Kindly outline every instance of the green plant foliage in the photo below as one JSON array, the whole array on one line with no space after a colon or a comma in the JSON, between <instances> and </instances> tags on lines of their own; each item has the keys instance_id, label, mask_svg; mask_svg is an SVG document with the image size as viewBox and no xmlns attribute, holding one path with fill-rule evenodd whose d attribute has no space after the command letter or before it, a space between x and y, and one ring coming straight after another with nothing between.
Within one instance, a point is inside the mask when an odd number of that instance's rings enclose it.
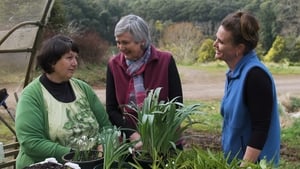
<instances>
[{"instance_id":1,"label":"green plant foliage","mask_svg":"<svg viewBox=\"0 0 300 169\"><path fill-rule=\"evenodd\" d=\"M99 142L103 147L103 156L104 158L103 169L110 169L113 164L114 163L118 162L118 167L121 168L123 163L125 159L129 154L129 149L132 145L132 143L127 142L126 137L125 135L121 136L121 131L115 126L111 126L113 127L107 127L103 129L102 130L100 134L99 141Z\"/></svg>"},{"instance_id":2,"label":"green plant foliage","mask_svg":"<svg viewBox=\"0 0 300 169\"><path fill-rule=\"evenodd\" d=\"M215 60L214 53L215 55L215 50L213 46L214 41L211 39L205 39L202 43L200 49L198 51L198 57L197 62L201 62L199 63L206 62L210 62Z\"/></svg>"},{"instance_id":3,"label":"green plant foliage","mask_svg":"<svg viewBox=\"0 0 300 169\"><path fill-rule=\"evenodd\" d=\"M261 43L258 43L255 49L255 53L256 52L258 57L259 57L260 60L263 60L264 54L265 56L266 51L263 47Z\"/></svg>"},{"instance_id":4,"label":"green plant foliage","mask_svg":"<svg viewBox=\"0 0 300 169\"><path fill-rule=\"evenodd\" d=\"M300 36L296 37L295 36L291 36L285 39L287 39L287 56L284 58L287 58L290 62L294 63L296 62L300 62Z\"/></svg>"},{"instance_id":5,"label":"green plant foliage","mask_svg":"<svg viewBox=\"0 0 300 169\"><path fill-rule=\"evenodd\" d=\"M220 100L210 100L206 101L200 100L202 101L194 100L186 100L185 103L186 105L193 104L201 103L201 107L199 107L199 113L195 114L194 114L190 116L192 120L197 122L197 123L192 125L190 128L191 129L194 131L204 132L217 134L221 134L222 117L220 114Z\"/></svg>"},{"instance_id":6,"label":"green plant foliage","mask_svg":"<svg viewBox=\"0 0 300 169\"><path fill-rule=\"evenodd\" d=\"M285 41L283 37L279 36L277 36L272 46L266 55L265 54L264 61L269 62L273 61L274 62L280 62L282 59L283 58L286 47Z\"/></svg>"},{"instance_id":7,"label":"green plant foliage","mask_svg":"<svg viewBox=\"0 0 300 169\"><path fill-rule=\"evenodd\" d=\"M138 115L137 129L141 136L141 140L143 144L142 148L141 153L149 154L151 157L153 162L152 167L158 166L161 160L170 156L170 149L176 149L176 142L179 141L184 131L189 127L196 122L194 122L190 119L190 115L196 113L199 106L199 104L195 104L184 106L182 103L176 102L176 98L170 101L159 101L159 95L162 88L157 88L154 90L150 90L148 94L143 103L143 105L140 109L137 105L129 106L136 111ZM182 124L184 120L188 120L188 123Z\"/></svg>"},{"instance_id":8,"label":"green plant foliage","mask_svg":"<svg viewBox=\"0 0 300 169\"><path fill-rule=\"evenodd\" d=\"M4 144L9 143L16 138L15 137L14 135L5 124L1 121L0 122L0 142L3 142ZM3 111L2 110L4 109L0 109L0 115L8 124L14 128L14 123L7 113Z\"/></svg>"},{"instance_id":9,"label":"green plant foliage","mask_svg":"<svg viewBox=\"0 0 300 169\"><path fill-rule=\"evenodd\" d=\"M291 100L291 111L294 112L299 111L300 109L300 98L296 97L292 97L290 98Z\"/></svg>"},{"instance_id":10,"label":"green plant foliage","mask_svg":"<svg viewBox=\"0 0 300 169\"><path fill-rule=\"evenodd\" d=\"M240 168L239 166L242 161L240 160L235 159L233 160L229 163L227 162L227 158L220 152L215 152L208 150L210 149L204 150L199 147L195 146L191 148L191 149L180 152L179 153L177 157L171 158L168 161L164 168L173 169L233 169ZM258 169L272 169L272 165L267 163L265 160L261 160L259 164L247 163L245 168Z\"/></svg>"},{"instance_id":11,"label":"green plant foliage","mask_svg":"<svg viewBox=\"0 0 300 169\"><path fill-rule=\"evenodd\" d=\"M300 119L298 119L294 121L292 126L287 128L283 128L282 131L282 135L281 133L282 140L283 142L288 144L289 145L300 148L299 142L300 138ZM300 153L299 156L300 158Z\"/></svg>"},{"instance_id":12,"label":"green plant foliage","mask_svg":"<svg viewBox=\"0 0 300 169\"><path fill-rule=\"evenodd\" d=\"M73 76L84 81L93 86L97 85L98 86L104 86L106 77L106 66L104 66L96 64L81 64Z\"/></svg>"},{"instance_id":13,"label":"green plant foliage","mask_svg":"<svg viewBox=\"0 0 300 169\"><path fill-rule=\"evenodd\" d=\"M73 157L72 160L73 161L86 161L91 160L91 156L89 155L94 155L93 150L94 152L96 148L95 147L97 142L97 138L88 138L88 137L84 135L79 138L75 138L71 141L71 145L70 146L74 151L75 152Z\"/></svg>"},{"instance_id":14,"label":"green plant foliage","mask_svg":"<svg viewBox=\"0 0 300 169\"><path fill-rule=\"evenodd\" d=\"M261 43L265 49L270 49L274 40L275 40L276 36L280 30L280 26L276 21L276 10L275 12L274 7L276 4L277 3L271 0L267 0L262 2L260 1L256 1L256 4L259 4L259 9L256 13L257 19L259 19L260 23L260 30L261 28L260 35Z\"/></svg>"},{"instance_id":15,"label":"green plant foliage","mask_svg":"<svg viewBox=\"0 0 300 169\"><path fill-rule=\"evenodd\" d=\"M47 25L46 24L46 29L54 32L56 30L63 30L67 28L67 22L65 17L66 13L67 12L63 9L63 5L61 0L57 0L56 2L55 0L53 7L51 11L51 16ZM60 32L64 32L66 31L62 31Z\"/></svg>"}]
</instances>

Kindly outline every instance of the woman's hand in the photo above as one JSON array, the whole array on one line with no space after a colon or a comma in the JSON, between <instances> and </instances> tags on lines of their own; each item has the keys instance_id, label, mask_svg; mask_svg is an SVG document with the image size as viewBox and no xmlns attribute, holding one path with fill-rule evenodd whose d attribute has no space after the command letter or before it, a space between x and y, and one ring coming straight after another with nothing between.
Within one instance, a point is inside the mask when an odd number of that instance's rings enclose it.
<instances>
[{"instance_id":1,"label":"woman's hand","mask_svg":"<svg viewBox=\"0 0 300 169\"><path fill-rule=\"evenodd\" d=\"M98 157L103 157L103 147L100 143L100 145L98 145L97 150L99 153L98 152Z\"/></svg>"},{"instance_id":2,"label":"woman's hand","mask_svg":"<svg viewBox=\"0 0 300 169\"><path fill-rule=\"evenodd\" d=\"M141 149L142 145L143 145L142 141L140 141L141 136L140 135L138 132L134 132L131 136L130 134L129 140L132 142L139 141L134 145L134 149L136 150Z\"/></svg>"}]
</instances>

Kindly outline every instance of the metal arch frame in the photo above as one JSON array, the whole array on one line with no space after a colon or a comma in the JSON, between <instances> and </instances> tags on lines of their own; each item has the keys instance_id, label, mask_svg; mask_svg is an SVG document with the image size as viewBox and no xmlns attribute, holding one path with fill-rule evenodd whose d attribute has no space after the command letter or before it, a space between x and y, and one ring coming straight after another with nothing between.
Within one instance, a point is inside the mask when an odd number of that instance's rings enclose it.
<instances>
[{"instance_id":1,"label":"metal arch frame","mask_svg":"<svg viewBox=\"0 0 300 169\"><path fill-rule=\"evenodd\" d=\"M34 66L34 62L36 53L38 46L40 43L43 31L44 26L47 24L47 17L49 16L55 0L48 0L45 4L43 14L40 20L41 21L25 21L18 24L11 28L0 41L0 46L6 41L11 34L20 28L27 25L36 25L38 28L33 44L31 48L21 49L9 49L7 50L5 49L1 50L0 48L0 53L16 53L27 52L31 52L31 55L28 63L24 82L23 87L27 86L31 80L31 73ZM4 154L5 154L6 161L0 163L0 168L12 167L12 168L16 169L16 157L19 151L19 142L18 144L17 139L16 137L14 143L13 143L6 145L4 145L5 150ZM7 128L15 135L16 135L15 130L10 124L6 122L4 118L0 115L0 121L2 121ZM18 102L18 98L16 96L16 92L15 94L16 99ZM9 113L8 109L6 108L5 108L8 112ZM4 104L0 105L1 106Z\"/></svg>"},{"instance_id":2,"label":"metal arch frame","mask_svg":"<svg viewBox=\"0 0 300 169\"><path fill-rule=\"evenodd\" d=\"M18 29L24 26L29 25L34 25L38 26L38 30L32 47L30 48L20 49L0 50L0 53L16 53L27 52L31 52L31 54L27 68L24 82L23 87L27 86L31 80L31 73L34 66L34 61L36 53L37 48L40 43L42 32L43 34L43 29L44 27L47 23L47 18L53 6L55 0L47 0L42 17L40 21L25 21L20 23L16 25L8 31L8 32L0 41L0 47L10 35Z\"/></svg>"}]
</instances>

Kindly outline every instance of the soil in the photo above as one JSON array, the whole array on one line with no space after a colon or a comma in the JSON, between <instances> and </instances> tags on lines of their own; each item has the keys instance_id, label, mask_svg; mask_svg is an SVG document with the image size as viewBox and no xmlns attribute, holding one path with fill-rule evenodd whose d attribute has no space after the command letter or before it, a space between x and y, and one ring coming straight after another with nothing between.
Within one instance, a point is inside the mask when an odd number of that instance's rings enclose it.
<instances>
[{"instance_id":1,"label":"soil","mask_svg":"<svg viewBox=\"0 0 300 169\"><path fill-rule=\"evenodd\" d=\"M202 132L197 132L190 130L189 130L184 134L188 136L191 135L193 136L191 137L186 140L185 149L192 148L190 147L197 146L203 148L204 150L208 149L214 151L221 151L221 135L217 134L208 133ZM286 161L295 162L299 162L300 160L300 148L293 148L288 146L282 143L280 153L281 158L285 159Z\"/></svg>"},{"instance_id":2,"label":"soil","mask_svg":"<svg viewBox=\"0 0 300 169\"><path fill-rule=\"evenodd\" d=\"M49 162L48 163L38 164L33 165L29 167L25 167L24 169L68 169L68 167L66 166L60 165L55 163Z\"/></svg>"},{"instance_id":3,"label":"soil","mask_svg":"<svg viewBox=\"0 0 300 169\"><path fill-rule=\"evenodd\" d=\"M183 90L184 99L189 100L221 100L223 93L225 76L225 72L209 73L201 70L195 69L188 67L179 67L179 71L181 78ZM274 79L276 86L279 100L283 99L288 96L300 96L300 75L275 75ZM190 147L194 144L202 147L211 149L220 150L220 135L209 133L202 133L191 131L186 134L196 135L187 141L186 148ZM14 92L19 96L22 88L20 84L0 84L0 89L6 87L10 95L6 102L9 108L13 113L16 103L16 97L14 97ZM286 159L290 161L300 161L300 150L291 148L285 145L282 145L281 150L281 156ZM105 103L105 90L103 86L99 85L100 86L94 86L95 91L103 103ZM1 112L4 112L1 107Z\"/></svg>"}]
</instances>

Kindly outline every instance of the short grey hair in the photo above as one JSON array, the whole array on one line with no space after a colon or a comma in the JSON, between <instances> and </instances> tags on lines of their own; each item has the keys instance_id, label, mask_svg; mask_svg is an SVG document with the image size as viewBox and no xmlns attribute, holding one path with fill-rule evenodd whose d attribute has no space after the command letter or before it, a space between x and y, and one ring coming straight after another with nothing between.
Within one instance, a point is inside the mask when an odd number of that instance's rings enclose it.
<instances>
[{"instance_id":1,"label":"short grey hair","mask_svg":"<svg viewBox=\"0 0 300 169\"><path fill-rule=\"evenodd\" d=\"M145 48L149 46L151 42L151 38L148 24L140 17L136 15L132 14L130 14L121 18L119 22L117 23L115 28L114 35L115 37L120 35L126 32L129 32L134 38L135 42L140 42L145 41L145 45L144 46Z\"/></svg>"}]
</instances>

